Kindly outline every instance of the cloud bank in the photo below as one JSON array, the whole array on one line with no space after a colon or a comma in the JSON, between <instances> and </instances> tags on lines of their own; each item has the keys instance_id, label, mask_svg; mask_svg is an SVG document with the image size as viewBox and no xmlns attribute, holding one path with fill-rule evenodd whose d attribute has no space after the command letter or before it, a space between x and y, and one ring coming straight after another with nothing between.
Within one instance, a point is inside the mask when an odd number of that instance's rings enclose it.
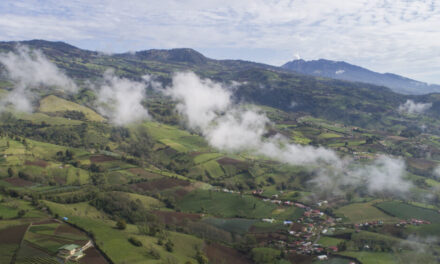
<instances>
[{"instance_id":1,"label":"cloud bank","mask_svg":"<svg viewBox=\"0 0 440 264\"><path fill-rule=\"evenodd\" d=\"M192 72L174 74L172 85L166 88L164 93L178 102L176 108L179 113L185 118L188 126L201 132L211 146L226 152L237 152L244 151L257 155L261 155L285 163L295 165L311 165L317 167L317 177L311 182L321 188L329 189L333 192L340 191L340 185L365 185L370 193L382 191L391 192L406 192L412 185L404 179L406 169L404 161L386 156L381 156L371 164L363 166L357 165L350 159L340 158L334 151L321 147L305 146L291 143L284 137L278 134L274 136L267 137L267 126L271 123L266 115L257 109L240 107L231 101L232 92L225 86L207 79L201 79Z\"/></svg>"},{"instance_id":2,"label":"cloud bank","mask_svg":"<svg viewBox=\"0 0 440 264\"><path fill-rule=\"evenodd\" d=\"M407 100L405 103L399 106L398 111L402 113L415 114L420 114L426 111L430 108L432 107L432 103L416 103L412 100Z\"/></svg>"},{"instance_id":3,"label":"cloud bank","mask_svg":"<svg viewBox=\"0 0 440 264\"><path fill-rule=\"evenodd\" d=\"M31 50L24 46L18 46L14 52L4 53L0 54L0 64L4 67L5 71L6 77L12 81L14 85L13 90L9 93L7 97L3 99L2 105L9 103L13 105L18 111L32 112L32 100L38 99L38 95L32 90L36 88L44 88L42 89L52 88L58 91L73 93L77 91L77 87L75 83L53 63L45 57L41 51L37 50Z\"/></svg>"},{"instance_id":4,"label":"cloud bank","mask_svg":"<svg viewBox=\"0 0 440 264\"><path fill-rule=\"evenodd\" d=\"M95 86L95 90L97 93L97 102L98 106L97 108L99 113L109 118L111 122L117 125L124 125L145 119L149 117L148 112L143 106L142 102L146 97L146 84L144 83L134 81L116 76L112 70L108 70L104 73L101 85Z\"/></svg>"}]
</instances>

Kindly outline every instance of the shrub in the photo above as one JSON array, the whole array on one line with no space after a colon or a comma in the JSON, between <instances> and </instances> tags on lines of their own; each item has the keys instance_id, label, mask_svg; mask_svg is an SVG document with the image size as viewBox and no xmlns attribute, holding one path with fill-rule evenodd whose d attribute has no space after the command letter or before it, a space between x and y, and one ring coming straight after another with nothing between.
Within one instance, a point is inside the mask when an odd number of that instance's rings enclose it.
<instances>
[{"instance_id":1,"label":"shrub","mask_svg":"<svg viewBox=\"0 0 440 264\"><path fill-rule=\"evenodd\" d=\"M122 230L126 229L126 221L122 219L121 219L117 221L116 226L118 229Z\"/></svg>"},{"instance_id":2,"label":"shrub","mask_svg":"<svg viewBox=\"0 0 440 264\"><path fill-rule=\"evenodd\" d=\"M142 242L136 238L134 237L130 237L128 240L129 242L135 246L140 247L142 246Z\"/></svg>"}]
</instances>

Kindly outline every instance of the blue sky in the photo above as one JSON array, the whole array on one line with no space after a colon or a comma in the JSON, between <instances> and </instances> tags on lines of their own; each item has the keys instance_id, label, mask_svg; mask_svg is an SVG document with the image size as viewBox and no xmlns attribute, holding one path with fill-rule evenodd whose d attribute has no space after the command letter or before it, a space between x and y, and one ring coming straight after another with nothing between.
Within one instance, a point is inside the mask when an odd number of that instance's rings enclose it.
<instances>
[{"instance_id":1,"label":"blue sky","mask_svg":"<svg viewBox=\"0 0 440 264\"><path fill-rule=\"evenodd\" d=\"M123 0L0 0L0 40L11 40L40 39L64 41L82 48L113 53L154 48L165 48L188 47L196 49L209 57L220 59L243 59L279 65L295 58L342 60L381 72L391 72L431 83L440 83L440 1L432 0L276 0Z\"/></svg>"}]
</instances>

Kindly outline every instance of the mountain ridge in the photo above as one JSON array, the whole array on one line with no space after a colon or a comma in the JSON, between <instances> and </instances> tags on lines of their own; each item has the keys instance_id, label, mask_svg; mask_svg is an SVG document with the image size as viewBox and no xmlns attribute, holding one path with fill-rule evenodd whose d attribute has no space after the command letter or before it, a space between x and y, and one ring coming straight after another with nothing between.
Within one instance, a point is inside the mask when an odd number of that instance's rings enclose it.
<instances>
[{"instance_id":1,"label":"mountain ridge","mask_svg":"<svg viewBox=\"0 0 440 264\"><path fill-rule=\"evenodd\" d=\"M396 92L406 94L419 94L417 95L440 92L440 85L430 84L392 73L379 73L360 66L351 64L344 61L335 61L322 59L307 61L300 59L288 62L281 66L282 68L303 74L319 77L323 77L347 81L367 83L388 87Z\"/></svg>"}]
</instances>

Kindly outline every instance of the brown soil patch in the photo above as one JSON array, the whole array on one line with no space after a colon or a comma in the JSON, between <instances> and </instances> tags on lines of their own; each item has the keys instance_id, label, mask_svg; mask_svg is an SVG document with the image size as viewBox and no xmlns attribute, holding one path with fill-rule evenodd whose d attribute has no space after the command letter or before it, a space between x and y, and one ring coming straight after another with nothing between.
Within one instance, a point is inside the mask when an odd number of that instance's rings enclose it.
<instances>
[{"instance_id":1,"label":"brown soil patch","mask_svg":"<svg viewBox=\"0 0 440 264\"><path fill-rule=\"evenodd\" d=\"M179 186L187 186L191 184L187 181L179 179L167 178L160 178L160 179L132 184L132 188L139 189L146 191L159 190L163 190Z\"/></svg>"},{"instance_id":2,"label":"brown soil patch","mask_svg":"<svg viewBox=\"0 0 440 264\"><path fill-rule=\"evenodd\" d=\"M409 165L418 169L425 170L431 170L437 166L437 163L429 160L423 159L408 158L407 160Z\"/></svg>"},{"instance_id":3,"label":"brown soil patch","mask_svg":"<svg viewBox=\"0 0 440 264\"><path fill-rule=\"evenodd\" d=\"M15 226L0 230L0 244L16 244L20 243L27 229L28 225L22 225L18 226Z\"/></svg>"},{"instance_id":4,"label":"brown soil patch","mask_svg":"<svg viewBox=\"0 0 440 264\"><path fill-rule=\"evenodd\" d=\"M11 184L16 187L24 187L33 185L33 182L25 180L20 178L15 178L16 177L12 178L8 178L2 179L5 181Z\"/></svg>"},{"instance_id":5,"label":"brown soil patch","mask_svg":"<svg viewBox=\"0 0 440 264\"><path fill-rule=\"evenodd\" d=\"M54 181L58 184L62 185L66 184L66 179L58 176L55 176L54 179Z\"/></svg>"},{"instance_id":6,"label":"brown soil patch","mask_svg":"<svg viewBox=\"0 0 440 264\"><path fill-rule=\"evenodd\" d=\"M189 154L191 157L195 157L202 154L206 153L207 152L202 152L194 151L196 152L190 152Z\"/></svg>"},{"instance_id":7,"label":"brown soil patch","mask_svg":"<svg viewBox=\"0 0 440 264\"><path fill-rule=\"evenodd\" d=\"M85 253L85 255L79 262L79 263L90 264L105 264L109 263L107 261L95 247L92 247L83 252Z\"/></svg>"},{"instance_id":8,"label":"brown soil patch","mask_svg":"<svg viewBox=\"0 0 440 264\"><path fill-rule=\"evenodd\" d=\"M407 138L399 136L388 136L387 139L397 141L403 141L407 140Z\"/></svg>"},{"instance_id":9,"label":"brown soil patch","mask_svg":"<svg viewBox=\"0 0 440 264\"><path fill-rule=\"evenodd\" d=\"M174 196L178 198L182 198L187 194L192 191L187 189L191 189L189 188L180 188L178 189L174 192Z\"/></svg>"},{"instance_id":10,"label":"brown soil patch","mask_svg":"<svg viewBox=\"0 0 440 264\"><path fill-rule=\"evenodd\" d=\"M129 169L129 173L130 171L132 174L141 176L141 177L149 179L161 177L161 175L149 172L144 170L145 169L139 168L133 168Z\"/></svg>"},{"instance_id":11,"label":"brown soil patch","mask_svg":"<svg viewBox=\"0 0 440 264\"><path fill-rule=\"evenodd\" d=\"M45 168L49 165L49 163L43 160L37 160L33 161L25 161L25 165L32 166L36 166L40 167Z\"/></svg>"},{"instance_id":12,"label":"brown soil patch","mask_svg":"<svg viewBox=\"0 0 440 264\"><path fill-rule=\"evenodd\" d=\"M238 252L237 250L219 244L215 244L213 243L205 246L204 250L208 258L210 263L217 264L229 263L240 264L248 264L253 263L243 255Z\"/></svg>"},{"instance_id":13,"label":"brown soil patch","mask_svg":"<svg viewBox=\"0 0 440 264\"><path fill-rule=\"evenodd\" d=\"M153 213L157 216L160 221L166 223L164 224L173 225L184 225L186 220L195 221L197 221L201 219L201 215L200 214L188 213L177 212L165 211L154 211Z\"/></svg>"},{"instance_id":14,"label":"brown soil patch","mask_svg":"<svg viewBox=\"0 0 440 264\"><path fill-rule=\"evenodd\" d=\"M111 161L118 160L113 157L104 155L95 155L90 157L90 161L93 163L99 163Z\"/></svg>"},{"instance_id":15,"label":"brown soil patch","mask_svg":"<svg viewBox=\"0 0 440 264\"><path fill-rule=\"evenodd\" d=\"M292 263L309 264L313 263L313 256L302 255L298 254L289 254L288 256L288 260L292 262Z\"/></svg>"},{"instance_id":16,"label":"brown soil patch","mask_svg":"<svg viewBox=\"0 0 440 264\"><path fill-rule=\"evenodd\" d=\"M37 222L33 222L32 225L42 225L56 223L60 223L57 220L53 219L49 219L45 220Z\"/></svg>"},{"instance_id":17,"label":"brown soil patch","mask_svg":"<svg viewBox=\"0 0 440 264\"><path fill-rule=\"evenodd\" d=\"M224 157L222 158L217 160L218 163L222 165L247 165L247 163L243 161L226 157Z\"/></svg>"},{"instance_id":18,"label":"brown soil patch","mask_svg":"<svg viewBox=\"0 0 440 264\"><path fill-rule=\"evenodd\" d=\"M80 230L66 224L60 224L55 231L55 235L64 234L85 235L84 236L86 235Z\"/></svg>"}]
</instances>

